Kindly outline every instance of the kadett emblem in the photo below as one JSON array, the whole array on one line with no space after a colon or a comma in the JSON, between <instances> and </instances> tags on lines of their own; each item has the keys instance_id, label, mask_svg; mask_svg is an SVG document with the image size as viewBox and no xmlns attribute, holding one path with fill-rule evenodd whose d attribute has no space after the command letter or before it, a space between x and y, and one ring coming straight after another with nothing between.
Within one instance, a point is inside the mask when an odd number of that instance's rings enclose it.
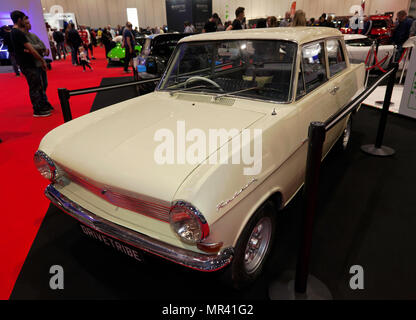
<instances>
[{"instance_id":1,"label":"kadett emblem","mask_svg":"<svg viewBox=\"0 0 416 320\"><path fill-rule=\"evenodd\" d=\"M217 205L217 211L218 211L222 208L229 204L231 202L236 198L245 190L253 183L257 181L257 180L258 179L254 178L249 182L245 185L245 186L235 193L233 197L230 199L222 202Z\"/></svg>"}]
</instances>

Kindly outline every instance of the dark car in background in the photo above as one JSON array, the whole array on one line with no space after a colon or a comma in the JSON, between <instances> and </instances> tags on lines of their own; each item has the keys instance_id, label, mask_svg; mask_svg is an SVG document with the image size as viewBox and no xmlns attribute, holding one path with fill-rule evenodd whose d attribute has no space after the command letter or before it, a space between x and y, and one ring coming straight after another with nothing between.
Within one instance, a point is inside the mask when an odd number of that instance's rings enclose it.
<instances>
[{"instance_id":1,"label":"dark car in background","mask_svg":"<svg viewBox=\"0 0 416 320\"><path fill-rule=\"evenodd\" d=\"M4 28L4 26L0 28L0 65L10 65L9 54L7 45L5 44L3 40L6 33L3 28Z\"/></svg>"},{"instance_id":2,"label":"dark car in background","mask_svg":"<svg viewBox=\"0 0 416 320\"><path fill-rule=\"evenodd\" d=\"M173 52L179 40L192 34L171 33L166 34L161 34L149 36L142 40L143 42L141 54L138 59L137 71L139 80L146 80L154 78L158 78L162 75ZM156 83L150 82L145 84L140 85L140 90L141 94L152 92L156 88Z\"/></svg>"},{"instance_id":3,"label":"dark car in background","mask_svg":"<svg viewBox=\"0 0 416 320\"><path fill-rule=\"evenodd\" d=\"M0 65L6 65L10 64L8 48L7 47L3 42L3 38L0 37Z\"/></svg>"}]
</instances>

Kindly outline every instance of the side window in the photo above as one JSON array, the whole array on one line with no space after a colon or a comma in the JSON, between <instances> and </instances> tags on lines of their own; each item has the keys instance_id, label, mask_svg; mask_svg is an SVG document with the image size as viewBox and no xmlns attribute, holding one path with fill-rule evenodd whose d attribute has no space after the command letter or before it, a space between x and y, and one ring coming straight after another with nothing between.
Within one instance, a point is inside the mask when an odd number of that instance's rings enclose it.
<instances>
[{"instance_id":1,"label":"side window","mask_svg":"<svg viewBox=\"0 0 416 320\"><path fill-rule=\"evenodd\" d=\"M346 63L344 55L342 46L339 40L328 40L327 43L327 48L329 65L330 75L331 77L340 72L346 69Z\"/></svg>"},{"instance_id":2,"label":"side window","mask_svg":"<svg viewBox=\"0 0 416 320\"><path fill-rule=\"evenodd\" d=\"M326 67L325 62L324 46L323 41L319 43L309 44L304 46L302 49L302 66L306 93L309 93L323 84L327 81Z\"/></svg>"}]
</instances>

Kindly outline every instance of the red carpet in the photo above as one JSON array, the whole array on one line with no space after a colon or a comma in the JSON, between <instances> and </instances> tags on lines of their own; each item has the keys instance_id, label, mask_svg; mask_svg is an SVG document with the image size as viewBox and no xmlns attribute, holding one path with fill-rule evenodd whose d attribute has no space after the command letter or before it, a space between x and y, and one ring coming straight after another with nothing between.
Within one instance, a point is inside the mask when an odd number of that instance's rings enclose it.
<instances>
[{"instance_id":1,"label":"red carpet","mask_svg":"<svg viewBox=\"0 0 416 320\"><path fill-rule=\"evenodd\" d=\"M119 77L125 75L122 68L106 68L107 64L103 48L95 48L95 54L96 60L91 61L94 71L81 72L83 68L72 66L70 55L63 61L52 62L52 71L48 71L49 86L47 92L48 97L55 110L52 116L45 118L33 118L28 91L28 87L24 76L16 77L14 73L0 74L0 139L4 140L0 145L0 213L1 217L0 254L1 259L0 268L0 299L8 299L18 275L48 207L49 203L42 192L49 182L40 176L33 164L33 156L43 136L49 131L63 123L57 92L57 88L64 87L70 89L75 89L99 85L103 77ZM96 94L75 96L70 99L72 113L74 118L88 113ZM50 271L44 270L45 274Z\"/></svg>"}]
</instances>

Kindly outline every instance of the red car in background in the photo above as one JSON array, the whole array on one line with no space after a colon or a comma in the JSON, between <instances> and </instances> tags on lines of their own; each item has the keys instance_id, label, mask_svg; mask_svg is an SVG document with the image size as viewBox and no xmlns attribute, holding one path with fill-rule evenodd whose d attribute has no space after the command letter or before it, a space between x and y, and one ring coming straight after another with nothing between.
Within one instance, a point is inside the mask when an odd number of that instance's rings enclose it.
<instances>
[{"instance_id":1,"label":"red car in background","mask_svg":"<svg viewBox=\"0 0 416 320\"><path fill-rule=\"evenodd\" d=\"M369 34L367 35L371 38L379 38L381 43L384 43L389 42L390 38L392 34L392 26L391 17L388 15L374 15L369 17L370 21L372 21L372 26Z\"/></svg>"},{"instance_id":2,"label":"red car in background","mask_svg":"<svg viewBox=\"0 0 416 320\"><path fill-rule=\"evenodd\" d=\"M368 18L372 23L370 32L366 35L371 39L379 38L381 44L390 44L390 39L392 35L392 21L390 15L373 15ZM344 20L344 25L340 27L340 31L344 34L354 34L353 30L349 26L349 21L345 20L352 17L342 17ZM364 30L359 28L358 34L362 34Z\"/></svg>"}]
</instances>

